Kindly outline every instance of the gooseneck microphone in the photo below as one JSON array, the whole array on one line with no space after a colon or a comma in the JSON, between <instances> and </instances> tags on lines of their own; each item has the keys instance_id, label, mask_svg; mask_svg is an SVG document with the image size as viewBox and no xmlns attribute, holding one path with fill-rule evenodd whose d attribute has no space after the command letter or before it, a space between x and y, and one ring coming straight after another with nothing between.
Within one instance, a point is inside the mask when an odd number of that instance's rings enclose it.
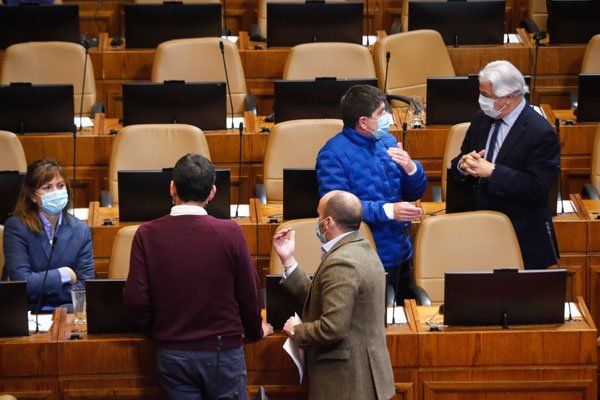
<instances>
[{"instance_id":1,"label":"gooseneck microphone","mask_svg":"<svg viewBox=\"0 0 600 400\"><path fill-rule=\"evenodd\" d=\"M239 208L241 201L242 177L242 162L243 156L242 158L243 146L243 129L244 127L243 122L239 122L239 147L238 178L238 199L235 214L236 219L239 215Z\"/></svg>"},{"instance_id":2,"label":"gooseneck microphone","mask_svg":"<svg viewBox=\"0 0 600 400\"><path fill-rule=\"evenodd\" d=\"M386 53L386 63L384 79L384 86L383 91L385 95L387 88L388 71L389 67L389 62L391 57L391 53L392 52L388 51Z\"/></svg>"},{"instance_id":3,"label":"gooseneck microphone","mask_svg":"<svg viewBox=\"0 0 600 400\"><path fill-rule=\"evenodd\" d=\"M537 83L538 58L539 47L545 45L539 41L547 37L545 32L539 32L533 35L533 39L535 40L535 60L534 67L533 82L533 86L531 96L532 102L535 95L537 95L536 89ZM537 103L539 104L539 100Z\"/></svg>"},{"instance_id":4,"label":"gooseneck microphone","mask_svg":"<svg viewBox=\"0 0 600 400\"><path fill-rule=\"evenodd\" d=\"M560 201L560 214L564 214L564 203L562 197L563 190L562 189L562 185L561 168L560 161L559 160L558 168L558 198ZM555 119L555 128L559 141L560 139L560 120L557 116ZM559 159L560 160L561 156Z\"/></svg>"},{"instance_id":5,"label":"gooseneck microphone","mask_svg":"<svg viewBox=\"0 0 600 400\"><path fill-rule=\"evenodd\" d=\"M48 272L50 268L53 255L56 245L58 237L59 236L55 235L52 240L51 245L51 249L46 267L44 273L42 284L38 298L38 304L37 302L35 322L36 325L35 334L40 334L39 327L39 314L41 309L41 305L44 293L45 286L47 278Z\"/></svg>"},{"instance_id":6,"label":"gooseneck microphone","mask_svg":"<svg viewBox=\"0 0 600 400\"><path fill-rule=\"evenodd\" d=\"M227 89L231 111L231 119L232 117L231 125L231 129L234 129L234 111L232 98L231 94L230 83L228 76L228 72L226 62L224 50L224 44L222 40L219 43L223 64L225 75Z\"/></svg>"},{"instance_id":7,"label":"gooseneck microphone","mask_svg":"<svg viewBox=\"0 0 600 400\"><path fill-rule=\"evenodd\" d=\"M395 325L395 312L397 304L397 300L400 282L400 277L402 270L403 259L404 251L404 244L408 230L408 223L405 223L403 228L401 237L400 256L400 263L397 268L394 285L394 292L392 316L392 325Z\"/></svg>"},{"instance_id":8,"label":"gooseneck microphone","mask_svg":"<svg viewBox=\"0 0 600 400\"><path fill-rule=\"evenodd\" d=\"M552 232L549 221L545 222L547 234L552 248L553 253L556 259L556 264L558 268L561 268L559 261L560 256L558 252L558 247L553 238ZM571 294L573 290L572 279L571 280L571 293L567 292L567 296L566 300L568 309L568 322L573 320L572 316L571 305Z\"/></svg>"},{"instance_id":9,"label":"gooseneck microphone","mask_svg":"<svg viewBox=\"0 0 600 400\"><path fill-rule=\"evenodd\" d=\"M90 43L88 39L84 38L81 43L85 50L83 69L82 85L81 90L80 108L79 113L79 129L75 128L73 131L73 177L72 184L74 189L76 184L76 175L77 153L77 130L82 131L83 109L85 94L85 89L89 51ZM73 191L72 199L73 203L73 215L75 215L75 189Z\"/></svg>"},{"instance_id":10,"label":"gooseneck microphone","mask_svg":"<svg viewBox=\"0 0 600 400\"><path fill-rule=\"evenodd\" d=\"M367 46L369 46L370 45L369 41L369 37L371 30L370 24L369 7L369 0L366 0L366 12L367 26L366 45Z\"/></svg>"}]
</instances>

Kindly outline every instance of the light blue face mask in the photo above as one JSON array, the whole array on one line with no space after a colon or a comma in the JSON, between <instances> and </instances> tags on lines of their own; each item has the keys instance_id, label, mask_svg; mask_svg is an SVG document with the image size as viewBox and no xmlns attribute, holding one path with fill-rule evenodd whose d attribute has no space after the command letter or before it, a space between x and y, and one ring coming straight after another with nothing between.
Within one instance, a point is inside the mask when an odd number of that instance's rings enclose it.
<instances>
[{"instance_id":1,"label":"light blue face mask","mask_svg":"<svg viewBox=\"0 0 600 400\"><path fill-rule=\"evenodd\" d=\"M42 202L41 208L49 215L56 215L60 213L64 209L68 202L68 196L66 188L61 190L57 190L52 192L46 193L41 196Z\"/></svg>"},{"instance_id":2,"label":"light blue face mask","mask_svg":"<svg viewBox=\"0 0 600 400\"><path fill-rule=\"evenodd\" d=\"M378 118L377 123L378 121L378 127L376 131L372 132L371 132L374 137L376 140L380 140L383 136L389 133L389 126L390 128L392 118L390 114L386 112L385 114Z\"/></svg>"},{"instance_id":3,"label":"light blue face mask","mask_svg":"<svg viewBox=\"0 0 600 400\"><path fill-rule=\"evenodd\" d=\"M320 221L317 220L316 229L316 235L321 243L323 244L327 243L327 240L324 234L320 232L320 227L321 223L326 219L324 219Z\"/></svg>"}]
</instances>

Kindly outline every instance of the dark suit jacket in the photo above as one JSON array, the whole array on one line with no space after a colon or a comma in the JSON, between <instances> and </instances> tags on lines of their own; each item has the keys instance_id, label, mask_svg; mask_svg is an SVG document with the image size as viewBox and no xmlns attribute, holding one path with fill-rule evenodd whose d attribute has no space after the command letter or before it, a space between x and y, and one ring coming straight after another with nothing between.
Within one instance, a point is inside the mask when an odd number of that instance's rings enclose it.
<instances>
[{"instance_id":1,"label":"dark suit jacket","mask_svg":"<svg viewBox=\"0 0 600 400\"><path fill-rule=\"evenodd\" d=\"M382 264L374 250L359 232L353 232L339 241L323 259L311 282L306 274L299 265L282 283L296 298L305 304L302 317L303 323L296 328L294 338L305 349L309 378L309 399L376 399L380 400L391 398L395 393L392 368L386 342L384 323L385 301L385 273Z\"/></svg>"},{"instance_id":2,"label":"dark suit jacket","mask_svg":"<svg viewBox=\"0 0 600 400\"><path fill-rule=\"evenodd\" d=\"M545 268L556 263L553 247L555 243L551 214L548 203L548 195L549 189L557 178L560 160L560 145L558 136L546 119L545 119L527 104L514 123L499 151L495 163L495 170L490 178L482 179L462 176L457 166L462 154L484 149L493 120L480 111L474 115L462 145L460 155L453 159L451 168L454 179L465 185L464 189L471 193L473 203L469 206L474 210L494 210L506 214L512 222L519 241L526 269L534 269Z\"/></svg>"},{"instance_id":3,"label":"dark suit jacket","mask_svg":"<svg viewBox=\"0 0 600 400\"><path fill-rule=\"evenodd\" d=\"M44 288L43 304L53 306L71 303L70 284L62 284L58 268L65 266L71 267L78 277L78 281L83 281L94 278L93 252L92 248L91 233L89 226L74 217L67 215L63 215L62 223L57 230L57 240ZM19 217L12 216L5 222L4 237L5 269L10 280L22 280L27 282L27 288L30 304L36 304L42 285L45 270L49 262L51 246L45 231L38 233L31 231L22 221Z\"/></svg>"}]
</instances>

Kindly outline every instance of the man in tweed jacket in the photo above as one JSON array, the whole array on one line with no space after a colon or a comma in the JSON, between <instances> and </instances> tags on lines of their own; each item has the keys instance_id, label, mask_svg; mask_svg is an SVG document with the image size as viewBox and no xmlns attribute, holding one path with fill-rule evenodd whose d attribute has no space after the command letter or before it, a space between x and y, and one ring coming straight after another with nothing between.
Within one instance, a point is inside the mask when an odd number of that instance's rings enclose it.
<instances>
[{"instance_id":1,"label":"man in tweed jacket","mask_svg":"<svg viewBox=\"0 0 600 400\"><path fill-rule=\"evenodd\" d=\"M359 199L351 193L340 191L333 191L326 194L319 203L316 231L323 244L324 255L312 281L294 259L295 235L292 229L283 230L275 235L273 245L285 268L282 285L304 303L302 323L293 316L284 325L284 332L306 350L310 399L390 399L394 394L393 374L389 354L387 350L384 323L385 301L385 274L382 264L374 250L358 231L362 218L362 207Z\"/></svg>"}]
</instances>

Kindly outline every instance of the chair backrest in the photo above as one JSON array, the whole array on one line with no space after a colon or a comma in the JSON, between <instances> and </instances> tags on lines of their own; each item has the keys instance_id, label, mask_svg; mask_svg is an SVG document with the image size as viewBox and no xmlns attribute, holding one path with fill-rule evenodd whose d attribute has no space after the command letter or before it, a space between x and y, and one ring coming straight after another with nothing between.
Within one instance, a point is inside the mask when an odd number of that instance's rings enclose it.
<instances>
[{"instance_id":1,"label":"chair backrest","mask_svg":"<svg viewBox=\"0 0 600 400\"><path fill-rule=\"evenodd\" d=\"M4 261L4 252L3 245L4 239L3 241L4 226L2 225L0 225L0 280L3 275Z\"/></svg>"},{"instance_id":2,"label":"chair backrest","mask_svg":"<svg viewBox=\"0 0 600 400\"><path fill-rule=\"evenodd\" d=\"M444 273L451 271L480 271L491 270L495 268L516 268L523 269L523 261L518 241L510 220L503 214L492 211L476 211L470 212L449 214L426 218L419 228L417 235L414 258L415 264L414 273L415 283L425 289L433 303L442 303L444 298Z\"/></svg>"},{"instance_id":3,"label":"chair backrest","mask_svg":"<svg viewBox=\"0 0 600 400\"><path fill-rule=\"evenodd\" d=\"M587 45L583 60L582 65L581 73L589 73L600 74L600 34L597 34L591 38Z\"/></svg>"},{"instance_id":4,"label":"chair backrest","mask_svg":"<svg viewBox=\"0 0 600 400\"><path fill-rule=\"evenodd\" d=\"M293 120L280 123L275 125L270 134L265 154L263 176L267 200L271 203L283 202L283 168L315 168L317 153L329 139L342 130L343 121L335 119L311 119L309 120Z\"/></svg>"},{"instance_id":5,"label":"chair backrest","mask_svg":"<svg viewBox=\"0 0 600 400\"><path fill-rule=\"evenodd\" d=\"M240 56L237 47L231 41L218 38L211 37L207 38L177 39L161 43L156 50L152 72L152 82L162 82L166 80L183 80L187 82L226 82L225 71L219 42L223 43L232 101L235 115L240 116L244 114L246 96L247 96L245 76ZM226 101L227 115L231 114L230 101Z\"/></svg>"},{"instance_id":6,"label":"chair backrest","mask_svg":"<svg viewBox=\"0 0 600 400\"><path fill-rule=\"evenodd\" d=\"M127 278L130 266L130 259L132 242L139 225L132 225L121 228L118 232L113 243L108 270L108 279L119 278Z\"/></svg>"},{"instance_id":7,"label":"chair backrest","mask_svg":"<svg viewBox=\"0 0 600 400\"><path fill-rule=\"evenodd\" d=\"M303 269L309 273L314 273L320 264L321 258L321 244L315 233L315 228L318 218L307 218L305 219L290 220L283 223L278 227L277 231L288 228L293 228L295 232L295 240L296 244L295 251L295 258L300 265L302 265ZM269 274L282 274L284 270L283 266L273 247L271 249ZM365 222L361 223L360 231L363 236L371 245L376 250L375 243L370 229Z\"/></svg>"},{"instance_id":8,"label":"chair backrest","mask_svg":"<svg viewBox=\"0 0 600 400\"><path fill-rule=\"evenodd\" d=\"M215 4L219 4L222 2L219 0L181 0L184 4L205 3ZM139 4L160 4L164 3L165 0L135 0L132 2Z\"/></svg>"},{"instance_id":9,"label":"chair backrest","mask_svg":"<svg viewBox=\"0 0 600 400\"><path fill-rule=\"evenodd\" d=\"M72 84L74 93L74 113L79 114L82 91L84 68L86 56L84 47L76 43L62 42L28 42L11 45L7 48L4 57L0 79L0 84L8 84L12 82L30 82L34 84ZM88 54L87 59L85 85L83 92L83 112L89 114L96 101L96 92L94 72L91 60Z\"/></svg>"},{"instance_id":10,"label":"chair backrest","mask_svg":"<svg viewBox=\"0 0 600 400\"><path fill-rule=\"evenodd\" d=\"M442 169L442 199L444 202L446 198L447 176L447 169L449 169L452 159L460 153L461 146L467 131L471 123L460 123L452 127L448 135L443 156Z\"/></svg>"},{"instance_id":11,"label":"chair backrest","mask_svg":"<svg viewBox=\"0 0 600 400\"><path fill-rule=\"evenodd\" d=\"M380 88L384 89L386 73L386 55L388 51L391 55L388 68L386 94L407 96L420 95L426 101L427 77L451 77L456 75L446 47L440 34L432 30L416 30L387 36L375 43L373 54L374 62Z\"/></svg>"},{"instance_id":12,"label":"chair backrest","mask_svg":"<svg viewBox=\"0 0 600 400\"><path fill-rule=\"evenodd\" d=\"M536 24L540 32L545 32L547 29L547 21L548 15L547 11L546 0L528 0L528 8L527 15L528 13L528 18Z\"/></svg>"},{"instance_id":13,"label":"chair backrest","mask_svg":"<svg viewBox=\"0 0 600 400\"><path fill-rule=\"evenodd\" d=\"M600 124L599 124L595 134L594 146L592 152L592 162L590 182L593 184L596 189L600 189Z\"/></svg>"},{"instance_id":14,"label":"chair backrest","mask_svg":"<svg viewBox=\"0 0 600 400\"><path fill-rule=\"evenodd\" d=\"M6 131L0 131L0 171L15 170L25 174L27 168L27 164L25 154L21 143L17 136L14 133Z\"/></svg>"},{"instance_id":15,"label":"chair backrest","mask_svg":"<svg viewBox=\"0 0 600 400\"><path fill-rule=\"evenodd\" d=\"M118 170L159 170L163 168L172 168L178 159L188 153L199 153L210 159L210 152L203 132L195 126L180 124L150 124L146 125L130 125L122 129L116 137L109 162L109 187L113 205L118 205Z\"/></svg>"},{"instance_id":16,"label":"chair backrest","mask_svg":"<svg viewBox=\"0 0 600 400\"><path fill-rule=\"evenodd\" d=\"M283 80L291 80L314 79L318 77L331 77L352 79L371 78L376 77L373 61L370 51L366 47L357 44L333 42L334 43L310 43L294 46L288 56L283 75Z\"/></svg>"}]
</instances>

